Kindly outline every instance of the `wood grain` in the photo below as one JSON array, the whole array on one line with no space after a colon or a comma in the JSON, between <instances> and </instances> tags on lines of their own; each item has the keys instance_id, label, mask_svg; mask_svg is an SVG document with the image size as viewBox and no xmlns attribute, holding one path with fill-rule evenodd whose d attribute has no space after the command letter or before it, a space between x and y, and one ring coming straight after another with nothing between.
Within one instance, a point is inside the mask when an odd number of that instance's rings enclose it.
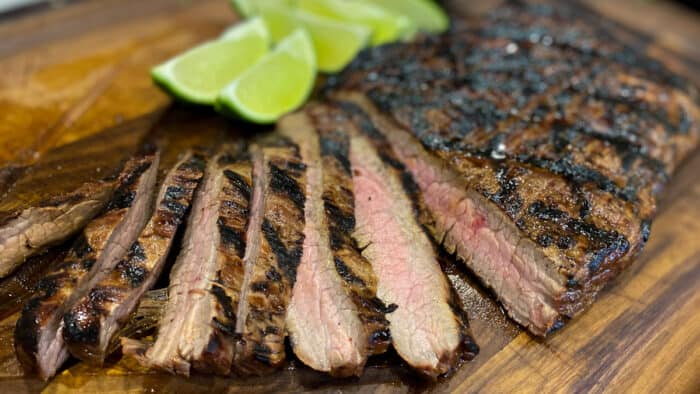
<instances>
[{"instance_id":1,"label":"wood grain","mask_svg":"<svg viewBox=\"0 0 700 394\"><path fill-rule=\"evenodd\" d=\"M12 349L12 333L16 314L0 322L0 387L2 392L204 392L282 392L295 391L392 393L414 391L445 392L674 392L700 392L700 201L700 154L695 154L673 178L652 228L651 239L638 261L602 293L592 308L547 341L535 340L504 316L499 306L463 268L446 259L445 266L469 315L473 332L482 349L476 360L465 364L452 376L431 384L419 380L392 354L374 359L361 379L331 379L292 362L291 368L267 378L229 379L199 375L188 379L151 373L118 356L102 369L74 363L48 384L21 374ZM0 163L11 163L17 168L32 162L46 150L86 137L117 123L160 111L171 102L151 84L146 70L168 56L216 34L236 18L223 0L189 2L174 0L81 1L64 8L0 25ZM642 30L648 53L664 61L677 71L700 83L700 16L661 1L612 2L599 0L583 1L621 24L620 36L628 36L624 29ZM466 2L455 0L447 2L453 13L479 15L498 1Z\"/></svg>"},{"instance_id":2,"label":"wood grain","mask_svg":"<svg viewBox=\"0 0 700 394\"><path fill-rule=\"evenodd\" d=\"M123 1L108 0L73 4L54 15L50 13L41 16L39 21L28 19L0 27L0 56L6 55L0 63L0 164L11 162L16 165L30 164L44 151L95 133L107 127L165 108L171 101L148 79L148 71L152 66L193 45L216 35L237 18L225 1L199 1L196 7L174 0Z\"/></svg>"}]
</instances>

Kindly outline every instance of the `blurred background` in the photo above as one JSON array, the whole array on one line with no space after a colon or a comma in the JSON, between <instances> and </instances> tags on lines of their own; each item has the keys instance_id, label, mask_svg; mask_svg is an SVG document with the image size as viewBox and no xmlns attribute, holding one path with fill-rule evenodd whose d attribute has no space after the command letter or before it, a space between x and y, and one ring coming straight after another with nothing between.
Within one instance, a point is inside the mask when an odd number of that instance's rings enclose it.
<instances>
[{"instance_id":1,"label":"blurred background","mask_svg":"<svg viewBox=\"0 0 700 394\"><path fill-rule=\"evenodd\" d=\"M98 0L0 0L0 18L5 18L29 11L43 9L48 9L61 7L69 3L83 1L100 1ZM696 0L671 0L674 2L693 9L700 10L700 1ZM657 0L624 0L622 1L637 2L648 2L659 1ZM186 2L192 0L180 0Z\"/></svg>"}]
</instances>

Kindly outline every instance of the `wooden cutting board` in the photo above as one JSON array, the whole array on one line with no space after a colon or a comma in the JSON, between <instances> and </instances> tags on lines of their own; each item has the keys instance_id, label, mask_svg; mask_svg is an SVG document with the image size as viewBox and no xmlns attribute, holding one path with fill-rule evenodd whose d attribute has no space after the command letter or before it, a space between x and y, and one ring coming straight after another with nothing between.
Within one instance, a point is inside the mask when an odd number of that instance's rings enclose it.
<instances>
[{"instance_id":1,"label":"wooden cutting board","mask_svg":"<svg viewBox=\"0 0 700 394\"><path fill-rule=\"evenodd\" d=\"M498 304L460 267L452 267L449 272L467 310L481 353L474 361L465 364L451 377L432 384L418 380L391 355L375 360L360 379L333 380L297 365L269 377L241 380L204 376L185 378L146 373L127 361L116 361L102 370L75 363L49 383L21 375L11 346L15 315L0 322L0 392L71 391L93 392L152 391L185 392L264 392L293 391L402 392L411 391L500 392L700 392L700 153L690 158L671 182L653 225L651 239L637 262L605 291L591 309L546 341L532 338L504 316ZM0 169L0 194L24 168L48 150L92 135L111 126L146 117L157 123L161 113L171 101L151 84L147 69L171 55L215 35L237 19L225 0L186 1L182 0L105 0L72 2L56 10L39 10L0 20ZM630 29L642 32L648 52L700 84L700 16L663 1L622 1L587 0L594 9L621 23L620 36ZM455 0L446 2L454 14L478 14L493 6L497 1L468 2Z\"/></svg>"}]
</instances>

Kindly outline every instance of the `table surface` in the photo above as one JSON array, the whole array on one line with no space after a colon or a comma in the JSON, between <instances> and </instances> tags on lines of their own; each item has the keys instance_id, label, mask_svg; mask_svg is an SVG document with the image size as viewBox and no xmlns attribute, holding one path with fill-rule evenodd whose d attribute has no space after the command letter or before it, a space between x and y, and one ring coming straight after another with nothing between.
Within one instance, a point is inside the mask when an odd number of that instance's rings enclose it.
<instances>
[{"instance_id":1,"label":"table surface","mask_svg":"<svg viewBox=\"0 0 700 394\"><path fill-rule=\"evenodd\" d=\"M591 309L546 341L535 339L504 317L498 304L458 266L450 275L470 316L470 324L482 351L476 359L463 365L452 377L430 384L419 381L400 364L375 362L360 379L333 380L301 367L284 370L269 377L240 380L198 375L189 379L143 372L124 359L101 369L75 363L47 384L31 377L23 377L12 350L12 331L17 314L0 322L0 392L47 391L114 392L118 391L239 392L298 391L399 392L413 391L500 392L700 392L700 199L700 154L694 154L674 177L661 202L648 245L636 263L605 289ZM147 73L150 67L180 51L215 35L237 19L224 0L183 1L173 0L106 0L73 2L62 8L18 15L11 20L0 20L0 166L19 171L39 158L47 150L76 141L115 125L150 116L155 119L171 105L169 98L153 86ZM663 1L623 1L587 0L588 5L621 24L620 35L628 28L643 33L647 52L700 84L700 15ZM480 14L497 2L463 2L447 1L451 13ZM12 177L0 178L0 192L12 182Z\"/></svg>"}]
</instances>

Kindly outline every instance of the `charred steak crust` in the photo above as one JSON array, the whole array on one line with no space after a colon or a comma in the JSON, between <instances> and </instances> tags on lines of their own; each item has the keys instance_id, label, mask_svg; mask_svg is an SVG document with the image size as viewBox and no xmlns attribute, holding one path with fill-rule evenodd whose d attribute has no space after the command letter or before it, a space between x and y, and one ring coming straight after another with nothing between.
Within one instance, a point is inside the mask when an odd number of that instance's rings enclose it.
<instances>
[{"instance_id":1,"label":"charred steak crust","mask_svg":"<svg viewBox=\"0 0 700 394\"><path fill-rule=\"evenodd\" d=\"M180 162L176 164L166 177L159 193L155 212L137 240L132 244L125 257L120 260L112 271L78 300L64 316L64 327L63 336L71 354L85 361L101 365L106 357L111 338L136 308L141 297L153 284L160 275L174 236L188 211L195 190L204 175L205 157L201 154L188 152Z\"/></svg>"},{"instance_id":2,"label":"charred steak crust","mask_svg":"<svg viewBox=\"0 0 700 394\"><path fill-rule=\"evenodd\" d=\"M252 194L262 193L263 209L260 228L248 231L259 231L259 249L257 255L250 256L250 260L246 261L244 285L237 314L236 334L239 338L236 347L233 370L240 374L263 374L281 366L285 358L284 342L286 309L289 302L296 277L296 269L300 262L304 238L305 166L301 160L298 146L285 137L273 135L258 141L262 157L262 171L254 171L254 176L263 176L264 187L255 189Z\"/></svg>"},{"instance_id":3,"label":"charred steak crust","mask_svg":"<svg viewBox=\"0 0 700 394\"><path fill-rule=\"evenodd\" d=\"M493 11L488 18L465 27L457 24L450 33L413 42L365 50L342 74L331 79L325 90L330 94L343 90L360 92L434 157L438 157L459 180L459 186L478 193L486 205L497 207L527 240L527 248L545 256L562 288L551 295L551 305L561 317L549 320L543 325L517 319L538 336L560 326L563 317L573 317L590 304L601 287L628 265L646 241L658 194L673 169L697 145L700 96L696 87L668 72L661 64L640 54L639 48L627 46L614 39L599 22L577 20L575 8L511 4ZM450 237L450 229L437 227L435 237L442 241ZM450 249L464 259L468 257L457 241Z\"/></svg>"},{"instance_id":4,"label":"charred steak crust","mask_svg":"<svg viewBox=\"0 0 700 394\"><path fill-rule=\"evenodd\" d=\"M18 358L25 369L30 372L36 370L43 379L51 377L66 359L68 355L62 336L63 324L63 313L82 295L90 281L106 266L115 263L120 251L109 244L121 242L114 237L121 237L121 233L128 233L125 239L131 239L131 233L140 231L140 216L145 214L129 211L137 195L142 199L148 200L155 178L156 155L146 155L129 160L119 178L117 192L103 214L89 224L74 243L65 260L37 284L35 295L25 304L15 330L15 348ZM143 201L139 200L139 206L143 205Z\"/></svg>"}]
</instances>

